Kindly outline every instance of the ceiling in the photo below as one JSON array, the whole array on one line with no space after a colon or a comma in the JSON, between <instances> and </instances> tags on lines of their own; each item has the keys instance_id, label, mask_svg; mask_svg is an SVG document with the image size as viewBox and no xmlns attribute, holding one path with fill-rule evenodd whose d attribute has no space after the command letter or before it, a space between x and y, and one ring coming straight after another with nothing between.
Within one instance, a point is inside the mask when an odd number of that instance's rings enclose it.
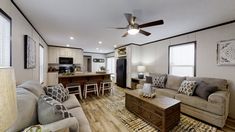
<instances>
[{"instance_id":1,"label":"ceiling","mask_svg":"<svg viewBox=\"0 0 235 132\"><path fill-rule=\"evenodd\" d=\"M13 0L43 37L49 45L65 46L68 44L72 47L82 48L87 52L98 52L105 53L113 51L114 45L118 45L118 46L131 43L141 44L160 39L199 29L214 25L233 20L235 19L235 0ZM152 33L151 35L147 37L141 34L130 36L130 35L125 38L120 37L127 31L123 30L110 29L109 27L122 27L127 25L127 22L124 16L124 13L133 13L137 18L137 22L140 24L161 19L164 19L164 25L145 28L145 30ZM75 38L74 40L70 40L71 36ZM98 41L102 41L102 44L98 44Z\"/></svg>"}]
</instances>

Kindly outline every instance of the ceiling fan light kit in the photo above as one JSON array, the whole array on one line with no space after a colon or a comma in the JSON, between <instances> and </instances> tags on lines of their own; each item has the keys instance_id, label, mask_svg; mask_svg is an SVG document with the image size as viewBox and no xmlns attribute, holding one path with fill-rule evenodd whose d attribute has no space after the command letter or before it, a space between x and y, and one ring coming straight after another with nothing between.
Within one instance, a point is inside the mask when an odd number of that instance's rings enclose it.
<instances>
[{"instance_id":1,"label":"ceiling fan light kit","mask_svg":"<svg viewBox=\"0 0 235 132\"><path fill-rule=\"evenodd\" d=\"M133 35L137 35L135 34L139 33L140 30L138 29L129 29L128 32L128 34Z\"/></svg>"},{"instance_id":2,"label":"ceiling fan light kit","mask_svg":"<svg viewBox=\"0 0 235 132\"><path fill-rule=\"evenodd\" d=\"M147 23L141 24L142 25L137 24L135 20L136 20L136 17L129 13L126 13L124 14L128 22L128 26L124 27L118 27L114 29L127 29L127 32L123 35L122 36L122 37L126 37L128 34L131 35L137 35L135 34L140 33L146 36L148 36L152 34L148 32L141 29L144 28L154 26L160 25L164 24L164 21L163 20L159 20Z\"/></svg>"}]
</instances>

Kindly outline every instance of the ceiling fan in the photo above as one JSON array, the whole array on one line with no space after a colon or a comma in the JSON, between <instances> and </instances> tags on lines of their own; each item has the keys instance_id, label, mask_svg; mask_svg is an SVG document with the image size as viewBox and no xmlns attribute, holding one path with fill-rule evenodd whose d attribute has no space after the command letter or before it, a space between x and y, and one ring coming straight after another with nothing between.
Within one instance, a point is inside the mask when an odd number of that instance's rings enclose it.
<instances>
[{"instance_id":1,"label":"ceiling fan","mask_svg":"<svg viewBox=\"0 0 235 132\"><path fill-rule=\"evenodd\" d=\"M164 21L163 20L159 20L147 23L142 24L140 25L136 23L136 17L129 13L126 13L124 14L128 22L128 25L125 27L118 27L114 29L127 29L127 32L123 35L122 36L122 37L126 37L128 34L133 35L138 34L136 33L140 33L146 36L148 36L152 34L148 32L141 29L144 28L154 26L160 25L164 24Z\"/></svg>"}]
</instances>

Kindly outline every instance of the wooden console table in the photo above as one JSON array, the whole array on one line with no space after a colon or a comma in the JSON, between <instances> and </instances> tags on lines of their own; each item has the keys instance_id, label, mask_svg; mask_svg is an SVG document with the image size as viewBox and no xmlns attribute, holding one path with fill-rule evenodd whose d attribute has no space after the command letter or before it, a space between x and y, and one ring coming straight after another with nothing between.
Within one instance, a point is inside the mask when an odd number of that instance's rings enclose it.
<instances>
[{"instance_id":1,"label":"wooden console table","mask_svg":"<svg viewBox=\"0 0 235 132\"><path fill-rule=\"evenodd\" d=\"M125 105L127 109L146 121L159 130L163 132L167 132L176 126L180 121L180 101L170 98L163 96L158 96L152 99L142 97L138 94L137 90L127 91L126 94Z\"/></svg>"}]
</instances>

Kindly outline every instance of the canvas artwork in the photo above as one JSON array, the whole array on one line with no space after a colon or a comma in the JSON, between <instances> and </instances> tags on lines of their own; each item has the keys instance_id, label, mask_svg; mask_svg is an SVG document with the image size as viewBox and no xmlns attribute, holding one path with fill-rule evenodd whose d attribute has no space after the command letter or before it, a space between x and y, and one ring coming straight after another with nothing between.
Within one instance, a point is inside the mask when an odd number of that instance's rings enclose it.
<instances>
[{"instance_id":1,"label":"canvas artwork","mask_svg":"<svg viewBox=\"0 0 235 132\"><path fill-rule=\"evenodd\" d=\"M232 40L222 41L218 43L217 48L217 61L218 65L235 65L235 39Z\"/></svg>"},{"instance_id":2,"label":"canvas artwork","mask_svg":"<svg viewBox=\"0 0 235 132\"><path fill-rule=\"evenodd\" d=\"M31 69L36 67L36 42L31 38L27 35L23 36L26 38L24 38L25 44L25 53L24 51L25 57L24 57L25 59L25 66L24 64L25 69Z\"/></svg>"}]
</instances>

